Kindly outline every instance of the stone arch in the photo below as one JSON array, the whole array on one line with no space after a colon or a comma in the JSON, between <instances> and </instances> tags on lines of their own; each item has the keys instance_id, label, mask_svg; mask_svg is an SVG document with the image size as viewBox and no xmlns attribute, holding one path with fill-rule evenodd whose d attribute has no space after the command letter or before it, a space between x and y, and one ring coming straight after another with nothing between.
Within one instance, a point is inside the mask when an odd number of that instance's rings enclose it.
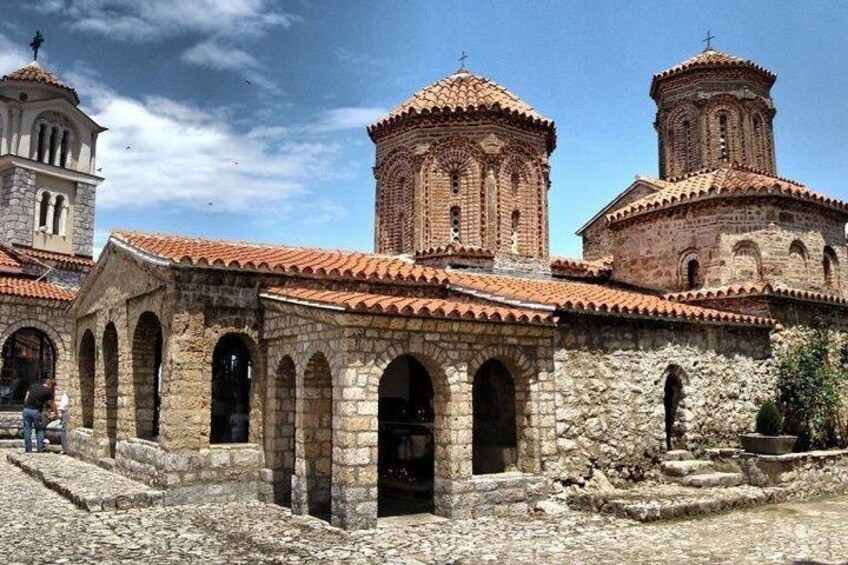
<instances>
[{"instance_id":1,"label":"stone arch","mask_svg":"<svg viewBox=\"0 0 848 565\"><path fill-rule=\"evenodd\" d=\"M33 122L31 137L31 153L30 157L34 160L62 167L70 167L78 160L80 144L80 137L78 128L67 116L54 110L48 110L38 115Z\"/></svg>"},{"instance_id":2,"label":"stone arch","mask_svg":"<svg viewBox=\"0 0 848 565\"><path fill-rule=\"evenodd\" d=\"M146 311L138 319L133 333L132 350L132 362L136 437L151 440L159 435L159 420L161 401L161 374L164 346L163 330L159 319L154 312Z\"/></svg>"},{"instance_id":3,"label":"stone arch","mask_svg":"<svg viewBox=\"0 0 848 565\"><path fill-rule=\"evenodd\" d=\"M504 148L500 159L501 163L498 184L502 189L498 191L497 204L497 237L499 249L507 252L511 252L512 219L512 215L517 209L522 220L520 233L518 235L518 255L535 255L544 245L544 236L543 232L546 192L546 185L539 155L529 146L513 141ZM513 190L513 181L518 179L518 190Z\"/></svg>"},{"instance_id":4,"label":"stone arch","mask_svg":"<svg viewBox=\"0 0 848 565\"><path fill-rule=\"evenodd\" d=\"M251 410L256 393L255 374L255 361L258 357L258 350L250 336L240 332L226 332L217 339L211 358L210 444L225 443L243 443L249 441L255 431L251 429Z\"/></svg>"},{"instance_id":5,"label":"stone arch","mask_svg":"<svg viewBox=\"0 0 848 565\"><path fill-rule=\"evenodd\" d=\"M669 166L667 172L667 177L675 177L683 175L698 168L700 160L697 154L699 143L698 111L693 106L686 104L678 107L668 114L664 121L665 139L663 146Z\"/></svg>"},{"instance_id":6,"label":"stone arch","mask_svg":"<svg viewBox=\"0 0 848 565\"><path fill-rule=\"evenodd\" d=\"M393 152L381 162L378 171L378 183L376 207L377 213L377 251L383 253L402 253L411 251L413 214L403 214L413 208L415 172L412 155L406 150Z\"/></svg>"},{"instance_id":7,"label":"stone arch","mask_svg":"<svg viewBox=\"0 0 848 565\"><path fill-rule=\"evenodd\" d=\"M119 349L118 335L115 324L110 321L105 326L102 339L102 353L104 384L104 406L105 426L107 445L107 457L114 458L117 439L118 415Z\"/></svg>"},{"instance_id":8,"label":"stone arch","mask_svg":"<svg viewBox=\"0 0 848 565\"><path fill-rule=\"evenodd\" d=\"M736 283L741 282L750 282L762 279L762 268L760 252L758 245L754 242L750 240L743 240L735 244L732 251L732 282Z\"/></svg>"},{"instance_id":9,"label":"stone arch","mask_svg":"<svg viewBox=\"0 0 848 565\"><path fill-rule=\"evenodd\" d=\"M744 147L739 146L741 135L741 108L733 102L723 99L711 105L707 111L707 120L709 125L710 139L709 148L712 164L719 165L724 163L731 164L735 162L744 162Z\"/></svg>"},{"instance_id":10,"label":"stone arch","mask_svg":"<svg viewBox=\"0 0 848 565\"><path fill-rule=\"evenodd\" d=\"M301 385L296 390L298 408L296 415L295 449L298 466L303 465L298 470L297 481L303 481L303 486L300 490L305 499L300 502L301 512L329 520L332 503L333 439L333 378L327 357L322 352L316 352L309 359L304 369Z\"/></svg>"},{"instance_id":11,"label":"stone arch","mask_svg":"<svg viewBox=\"0 0 848 565\"><path fill-rule=\"evenodd\" d=\"M0 337L0 343L5 343L7 338L20 329L29 327L37 329L46 334L51 341L56 353L56 363L58 368L66 353L64 342L60 333L51 325L40 320L31 318L27 318L14 322L6 327ZM62 384L60 379L56 379Z\"/></svg>"},{"instance_id":12,"label":"stone arch","mask_svg":"<svg viewBox=\"0 0 848 565\"><path fill-rule=\"evenodd\" d=\"M829 245L824 247L822 258L823 280L825 287L839 290L841 281L840 273L839 260L835 250Z\"/></svg>"},{"instance_id":13,"label":"stone arch","mask_svg":"<svg viewBox=\"0 0 848 565\"><path fill-rule=\"evenodd\" d=\"M513 466L523 472L535 472L540 467L536 457L540 453L539 444L540 440L537 391L538 377L535 365L521 348L505 345L484 347L477 353L468 365L468 384L472 386L472 403L474 394L474 385L478 375L487 363L495 360L503 366L512 381L515 425L515 454Z\"/></svg>"},{"instance_id":14,"label":"stone arch","mask_svg":"<svg viewBox=\"0 0 848 565\"><path fill-rule=\"evenodd\" d=\"M272 379L269 375L264 428L265 465L272 473L271 479L274 504L291 504L291 487L295 466L295 430L296 408L296 387L297 371L293 359L285 354L275 365L276 371Z\"/></svg>"},{"instance_id":15,"label":"stone arch","mask_svg":"<svg viewBox=\"0 0 848 565\"><path fill-rule=\"evenodd\" d=\"M77 360L78 361L79 397L78 403L80 410L81 426L90 429L94 427L94 416L96 361L96 341L92 331L88 328L83 334L79 344ZM73 405L74 399L70 399Z\"/></svg>"},{"instance_id":16,"label":"stone arch","mask_svg":"<svg viewBox=\"0 0 848 565\"><path fill-rule=\"evenodd\" d=\"M809 280L808 253L805 244L799 240L794 240L789 247L789 259L787 273L785 273L786 278L790 281L797 284L808 284Z\"/></svg>"},{"instance_id":17,"label":"stone arch","mask_svg":"<svg viewBox=\"0 0 848 565\"><path fill-rule=\"evenodd\" d=\"M378 515L386 515L429 512L434 511L435 479L435 433L433 421L435 416L433 383L425 366L412 355L401 355L392 360L379 377L378 388Z\"/></svg>"},{"instance_id":18,"label":"stone arch","mask_svg":"<svg viewBox=\"0 0 848 565\"><path fill-rule=\"evenodd\" d=\"M755 168L762 171L767 171L771 170L771 146L769 133L770 129L770 125L765 116L760 111L754 111L751 116L751 156L750 160Z\"/></svg>"},{"instance_id":19,"label":"stone arch","mask_svg":"<svg viewBox=\"0 0 848 565\"><path fill-rule=\"evenodd\" d=\"M26 394L30 386L48 378L55 378L57 357L56 348L49 335L37 328L30 326L23 326L3 338L2 346L2 371L0 371L0 406L19 409L23 407Z\"/></svg>"},{"instance_id":20,"label":"stone arch","mask_svg":"<svg viewBox=\"0 0 848 565\"><path fill-rule=\"evenodd\" d=\"M686 387L688 383L688 378L684 370L679 365L671 364L664 371L663 405L664 409L664 445L667 450L680 449L686 449L686 435L688 423L686 416Z\"/></svg>"},{"instance_id":21,"label":"stone arch","mask_svg":"<svg viewBox=\"0 0 848 565\"><path fill-rule=\"evenodd\" d=\"M704 275L699 255L698 250L694 248L689 248L681 253L678 264L678 287L681 289L691 290L700 288L703 284Z\"/></svg>"}]
</instances>

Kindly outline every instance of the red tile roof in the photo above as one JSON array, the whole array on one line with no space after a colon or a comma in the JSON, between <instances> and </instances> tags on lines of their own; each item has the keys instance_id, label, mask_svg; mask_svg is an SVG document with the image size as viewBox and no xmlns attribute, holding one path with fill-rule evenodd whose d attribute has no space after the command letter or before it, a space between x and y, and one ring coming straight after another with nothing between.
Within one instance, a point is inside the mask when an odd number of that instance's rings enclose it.
<instances>
[{"instance_id":1,"label":"red tile roof","mask_svg":"<svg viewBox=\"0 0 848 565\"><path fill-rule=\"evenodd\" d=\"M696 173L676 181L659 191L635 201L612 212L606 216L608 222L615 222L636 215L672 207L694 201L731 196L756 195L777 195L802 200L823 206L848 214L848 203L810 191L802 184L783 178L770 176L764 173L738 166L728 166Z\"/></svg>"},{"instance_id":2,"label":"red tile roof","mask_svg":"<svg viewBox=\"0 0 848 565\"><path fill-rule=\"evenodd\" d=\"M694 302L713 299L736 298L771 295L802 300L830 303L836 305L848 306L848 298L839 295L793 288L778 282L757 281L752 283L743 283L712 288L700 289L675 293L669 293L663 296L669 300L679 302Z\"/></svg>"},{"instance_id":3,"label":"red tile roof","mask_svg":"<svg viewBox=\"0 0 848 565\"><path fill-rule=\"evenodd\" d=\"M750 69L762 75L768 80L771 86L778 76L771 71L747 59L719 51L713 48L708 48L703 51L668 69L653 76L650 91L653 96L658 83L666 79L696 69L723 68L734 67Z\"/></svg>"},{"instance_id":4,"label":"red tile roof","mask_svg":"<svg viewBox=\"0 0 848 565\"><path fill-rule=\"evenodd\" d=\"M76 294L62 287L42 281L21 278L5 277L0 277L0 295L11 295L20 297L60 301L71 301Z\"/></svg>"},{"instance_id":5,"label":"red tile roof","mask_svg":"<svg viewBox=\"0 0 848 565\"><path fill-rule=\"evenodd\" d=\"M424 257L445 256L460 255L477 257L482 258L494 258L494 254L488 249L484 247L471 245L467 245L456 242L448 243L450 244L428 248L430 249L416 251L414 255L417 257Z\"/></svg>"},{"instance_id":6,"label":"red tile roof","mask_svg":"<svg viewBox=\"0 0 848 565\"><path fill-rule=\"evenodd\" d=\"M587 261L580 259L575 259L559 257L554 257L551 261L550 267L553 274L569 277L594 279L607 277L611 274L612 268L612 262L611 258L595 261Z\"/></svg>"},{"instance_id":7,"label":"red tile roof","mask_svg":"<svg viewBox=\"0 0 848 565\"><path fill-rule=\"evenodd\" d=\"M357 292L313 289L296 287L276 287L263 290L263 296L309 305L337 307L349 312L359 312L417 317L459 319L490 322L504 322L553 325L552 312L500 306L490 304L462 302L452 300L395 296Z\"/></svg>"},{"instance_id":8,"label":"red tile roof","mask_svg":"<svg viewBox=\"0 0 848 565\"><path fill-rule=\"evenodd\" d=\"M4 249L0 246L0 268L6 268L3 270L12 269L20 269L21 265L20 261L9 252Z\"/></svg>"},{"instance_id":9,"label":"red tile roof","mask_svg":"<svg viewBox=\"0 0 848 565\"><path fill-rule=\"evenodd\" d=\"M527 119L550 130L551 146L555 145L555 123L540 114L532 107L504 87L484 77L462 70L446 77L420 90L393 110L384 118L368 128L369 134L373 138L375 133L382 128L406 117L426 113L445 113L482 110L497 110Z\"/></svg>"},{"instance_id":10,"label":"red tile roof","mask_svg":"<svg viewBox=\"0 0 848 565\"><path fill-rule=\"evenodd\" d=\"M672 302L657 296L598 285L579 282L556 280L530 279L487 275L450 273L450 288L479 297L521 307L536 305L552 306L559 310L595 314L611 314L690 321L753 325L773 325L771 320Z\"/></svg>"},{"instance_id":11,"label":"red tile roof","mask_svg":"<svg viewBox=\"0 0 848 565\"><path fill-rule=\"evenodd\" d=\"M92 267L95 263L93 259L89 257L69 255L60 253L43 250L38 250L33 248L22 246L16 246L16 248L27 255L36 259L51 261L62 264L74 266L88 267Z\"/></svg>"},{"instance_id":12,"label":"red tile roof","mask_svg":"<svg viewBox=\"0 0 848 565\"><path fill-rule=\"evenodd\" d=\"M112 238L154 258L181 265L264 272L275 272L296 275L392 282L411 282L439 284L447 279L443 271L414 264L401 258L354 252L300 248L283 246L133 232L117 232L112 234Z\"/></svg>"},{"instance_id":13,"label":"red tile roof","mask_svg":"<svg viewBox=\"0 0 848 565\"><path fill-rule=\"evenodd\" d=\"M80 100L78 95L75 89L65 83L52 73L43 68L36 60L26 65L5 75L0 80L4 81L8 80L17 81L33 82L45 84L62 89L71 94L76 104L79 104Z\"/></svg>"}]
</instances>

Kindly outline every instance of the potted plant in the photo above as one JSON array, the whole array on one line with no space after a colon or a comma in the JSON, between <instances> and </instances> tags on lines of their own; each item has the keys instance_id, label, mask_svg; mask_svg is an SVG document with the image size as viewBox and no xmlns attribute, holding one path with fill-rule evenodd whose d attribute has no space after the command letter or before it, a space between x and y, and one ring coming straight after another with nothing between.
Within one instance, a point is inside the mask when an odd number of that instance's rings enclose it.
<instances>
[{"instance_id":1,"label":"potted plant","mask_svg":"<svg viewBox=\"0 0 848 565\"><path fill-rule=\"evenodd\" d=\"M797 440L797 436L781 435L783 428L783 420L777 407L773 401L767 399L761 406L756 417L756 433L739 435L742 446L746 451L759 454L780 455L791 452Z\"/></svg>"}]
</instances>

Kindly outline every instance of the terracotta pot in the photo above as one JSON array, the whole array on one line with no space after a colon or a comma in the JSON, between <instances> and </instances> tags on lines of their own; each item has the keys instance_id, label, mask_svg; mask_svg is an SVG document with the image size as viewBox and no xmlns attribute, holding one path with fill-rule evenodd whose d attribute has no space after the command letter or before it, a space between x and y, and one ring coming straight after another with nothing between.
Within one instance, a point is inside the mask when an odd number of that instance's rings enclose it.
<instances>
[{"instance_id":1,"label":"terracotta pot","mask_svg":"<svg viewBox=\"0 0 848 565\"><path fill-rule=\"evenodd\" d=\"M797 436L786 435L776 436L767 436L756 433L750 434L740 434L740 440L741 444L745 451L758 454L779 455L785 454L791 452L797 440Z\"/></svg>"}]
</instances>

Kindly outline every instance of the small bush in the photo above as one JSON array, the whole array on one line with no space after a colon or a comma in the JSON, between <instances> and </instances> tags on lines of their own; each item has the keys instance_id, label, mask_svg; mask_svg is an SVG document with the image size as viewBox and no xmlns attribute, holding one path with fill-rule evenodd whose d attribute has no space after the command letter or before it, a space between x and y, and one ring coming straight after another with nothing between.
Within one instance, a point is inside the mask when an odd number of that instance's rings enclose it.
<instances>
[{"instance_id":1,"label":"small bush","mask_svg":"<svg viewBox=\"0 0 848 565\"><path fill-rule=\"evenodd\" d=\"M783 420L775 403L770 400L766 400L761 406L756 417L756 432L766 436L777 436L782 432L783 426Z\"/></svg>"}]
</instances>

